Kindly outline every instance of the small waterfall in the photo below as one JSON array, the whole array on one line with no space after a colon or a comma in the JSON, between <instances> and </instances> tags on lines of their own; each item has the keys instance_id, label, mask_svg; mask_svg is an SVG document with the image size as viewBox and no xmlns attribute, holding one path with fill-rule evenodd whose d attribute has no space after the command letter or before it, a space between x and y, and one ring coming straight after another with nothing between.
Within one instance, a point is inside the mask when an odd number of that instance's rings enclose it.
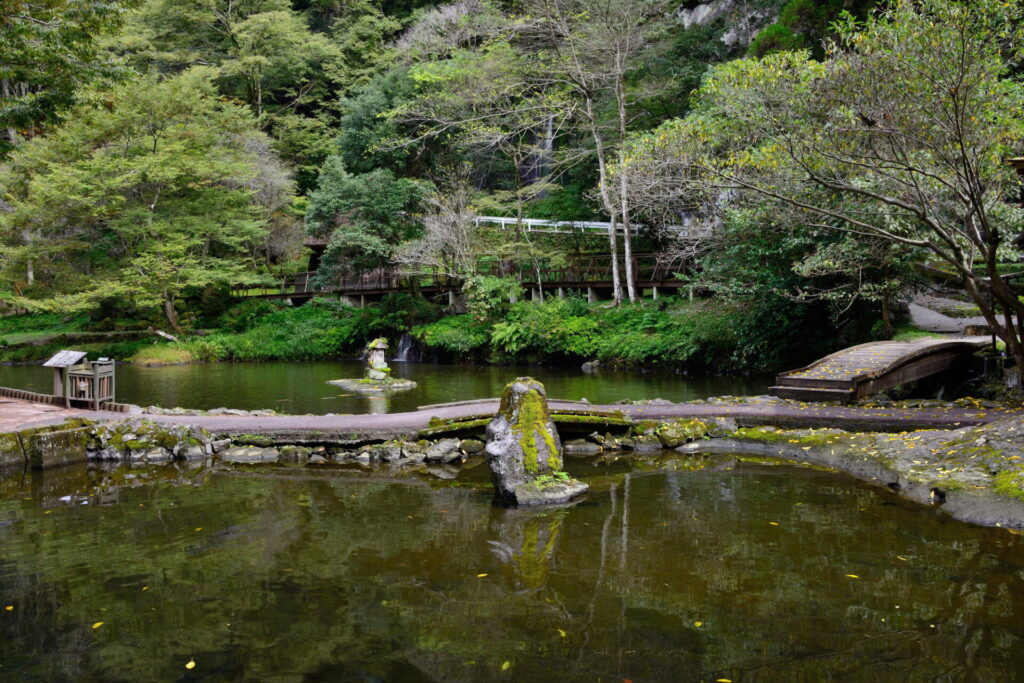
<instances>
[{"instance_id":1,"label":"small waterfall","mask_svg":"<svg viewBox=\"0 0 1024 683\"><path fill-rule=\"evenodd\" d=\"M400 338L393 361L398 362L409 362L415 360L415 351L413 338L410 333L406 332Z\"/></svg>"}]
</instances>

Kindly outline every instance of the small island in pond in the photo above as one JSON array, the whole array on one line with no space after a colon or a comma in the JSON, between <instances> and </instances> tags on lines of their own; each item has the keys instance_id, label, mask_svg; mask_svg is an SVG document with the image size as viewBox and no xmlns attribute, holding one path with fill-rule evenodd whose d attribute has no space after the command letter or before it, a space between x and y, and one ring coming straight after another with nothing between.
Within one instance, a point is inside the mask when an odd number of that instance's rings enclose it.
<instances>
[{"instance_id":1,"label":"small island in pond","mask_svg":"<svg viewBox=\"0 0 1024 683\"><path fill-rule=\"evenodd\" d=\"M385 353L388 348L387 338L380 337L370 342L366 348L367 367L363 378L346 378L328 381L328 383L354 393L371 394L390 393L409 390L417 386L415 381L391 377L391 368L387 365Z\"/></svg>"}]
</instances>

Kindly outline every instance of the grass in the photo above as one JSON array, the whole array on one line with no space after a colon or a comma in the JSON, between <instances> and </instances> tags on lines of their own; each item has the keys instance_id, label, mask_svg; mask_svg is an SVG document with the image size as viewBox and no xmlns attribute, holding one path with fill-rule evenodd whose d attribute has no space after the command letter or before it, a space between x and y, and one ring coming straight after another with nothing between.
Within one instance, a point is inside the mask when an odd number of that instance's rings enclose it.
<instances>
[{"instance_id":1,"label":"grass","mask_svg":"<svg viewBox=\"0 0 1024 683\"><path fill-rule=\"evenodd\" d=\"M165 365L191 363L196 359L190 350L179 344L158 343L140 348L127 360L131 363L141 365Z\"/></svg>"},{"instance_id":2,"label":"grass","mask_svg":"<svg viewBox=\"0 0 1024 683\"><path fill-rule=\"evenodd\" d=\"M938 333L926 331L919 328L910 323L905 323L895 326L892 341L913 341L921 339L938 338L942 338L944 335Z\"/></svg>"},{"instance_id":3,"label":"grass","mask_svg":"<svg viewBox=\"0 0 1024 683\"><path fill-rule=\"evenodd\" d=\"M59 335L83 331L89 319L86 315L69 316L55 313L46 313L0 317L0 340L3 344L12 345L28 343Z\"/></svg>"}]
</instances>

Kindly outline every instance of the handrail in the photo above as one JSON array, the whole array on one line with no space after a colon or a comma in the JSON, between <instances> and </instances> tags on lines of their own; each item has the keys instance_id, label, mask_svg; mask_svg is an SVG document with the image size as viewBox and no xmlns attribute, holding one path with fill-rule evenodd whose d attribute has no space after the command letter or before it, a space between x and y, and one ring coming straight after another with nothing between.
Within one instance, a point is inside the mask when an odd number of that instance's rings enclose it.
<instances>
[{"instance_id":1,"label":"handrail","mask_svg":"<svg viewBox=\"0 0 1024 683\"><path fill-rule=\"evenodd\" d=\"M306 271L289 274L272 286L236 285L232 288L235 296L279 296L339 292L358 292L404 289L402 279L418 280L421 287L457 288L460 283L447 275L435 273L417 275L404 273L395 267L382 267L356 275L346 275L324 286L313 285L315 271ZM587 255L570 259L564 266L541 265L538 284L537 269L533 264L496 259L483 264L482 273L505 277L512 276L525 286L533 287L553 283L565 285L601 282L611 280L611 255ZM670 281L679 269L666 263L656 254L634 254L632 260L634 272L638 281Z\"/></svg>"}]
</instances>

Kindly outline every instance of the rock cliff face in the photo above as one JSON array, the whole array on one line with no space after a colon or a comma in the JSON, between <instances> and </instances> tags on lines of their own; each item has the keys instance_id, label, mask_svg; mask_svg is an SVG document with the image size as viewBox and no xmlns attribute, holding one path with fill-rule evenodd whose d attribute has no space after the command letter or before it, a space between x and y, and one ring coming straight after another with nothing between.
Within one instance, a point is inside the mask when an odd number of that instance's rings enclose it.
<instances>
[{"instance_id":1,"label":"rock cliff face","mask_svg":"<svg viewBox=\"0 0 1024 683\"><path fill-rule=\"evenodd\" d=\"M544 386L531 378L518 378L506 386L502 395L499 412L487 426L487 441L486 452L497 497L508 505L527 505L566 502L586 492L587 486L569 477L562 469L562 449L558 433L549 414Z\"/></svg>"},{"instance_id":2,"label":"rock cliff face","mask_svg":"<svg viewBox=\"0 0 1024 683\"><path fill-rule=\"evenodd\" d=\"M720 39L726 45L730 47L743 48L751 42L759 30L776 20L779 10L784 0L716 0L687 7L682 7L675 13L684 28L707 25L719 19L725 19L726 28Z\"/></svg>"}]
</instances>

